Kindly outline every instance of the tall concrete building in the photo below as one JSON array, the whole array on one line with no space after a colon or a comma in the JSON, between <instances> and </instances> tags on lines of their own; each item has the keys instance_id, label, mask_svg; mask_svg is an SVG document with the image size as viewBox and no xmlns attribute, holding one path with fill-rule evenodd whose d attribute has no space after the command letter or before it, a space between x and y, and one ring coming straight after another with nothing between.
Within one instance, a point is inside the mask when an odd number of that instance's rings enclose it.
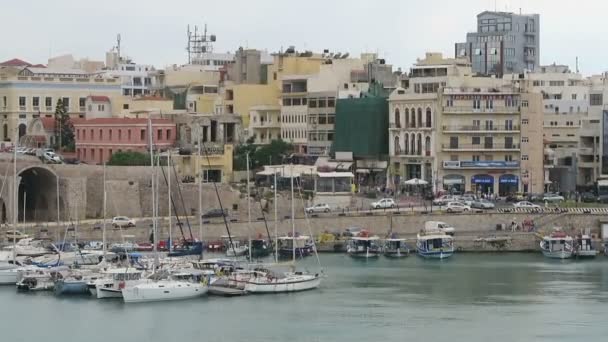
<instances>
[{"instance_id":1,"label":"tall concrete building","mask_svg":"<svg viewBox=\"0 0 608 342\"><path fill-rule=\"evenodd\" d=\"M467 33L466 42L455 44L455 57L467 57L472 64L472 71L477 74L502 76L507 73L521 73L525 70L533 71L539 66L540 56L540 27L538 14L517 14L506 12L497 12L485 11L477 15L477 31Z\"/></svg>"}]
</instances>

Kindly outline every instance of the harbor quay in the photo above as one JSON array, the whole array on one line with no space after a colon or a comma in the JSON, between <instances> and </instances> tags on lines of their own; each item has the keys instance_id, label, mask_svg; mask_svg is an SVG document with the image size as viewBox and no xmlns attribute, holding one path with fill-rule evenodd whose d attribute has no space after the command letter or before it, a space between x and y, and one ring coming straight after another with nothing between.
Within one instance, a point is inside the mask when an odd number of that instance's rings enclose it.
<instances>
[{"instance_id":1,"label":"harbor quay","mask_svg":"<svg viewBox=\"0 0 608 342\"><path fill-rule=\"evenodd\" d=\"M428 220L445 222L455 227L454 245L459 252L524 252L539 251L539 236L558 227L575 235L588 230L595 239L599 240L600 227L606 215L582 213L558 213L544 214L522 213L491 213L449 214L438 212L424 214L418 213L401 214L377 212L371 214L340 216L295 217L295 229L298 234L314 236L320 252L344 252L348 238L342 235L348 228L357 228L364 229L382 238L392 234L408 239L412 247L415 245L416 235ZM205 241L219 240L222 236L226 236L226 226L221 218L207 219L203 220L202 230L196 217L180 218L185 238L190 238L190 231L195 239L201 238ZM249 237L268 237L267 229L274 240L275 228L275 221L270 217L266 221L253 217L250 225L247 221L227 222L232 238L245 242ZM100 221L87 221L82 223L74 230L67 231L64 226L57 230L52 222L46 226L44 236L53 239L57 237L87 241L102 240ZM114 229L108 221L106 233L109 243L129 240L133 242L144 242L150 239L152 221L148 218L136 219L136 227L124 229ZM286 215L277 221L276 230L279 236L285 235L292 231L291 220ZM159 239L166 240L169 236L168 218L159 218ZM182 234L173 217L171 233L175 240L182 238ZM39 228L24 228L27 233L40 236Z\"/></svg>"}]
</instances>

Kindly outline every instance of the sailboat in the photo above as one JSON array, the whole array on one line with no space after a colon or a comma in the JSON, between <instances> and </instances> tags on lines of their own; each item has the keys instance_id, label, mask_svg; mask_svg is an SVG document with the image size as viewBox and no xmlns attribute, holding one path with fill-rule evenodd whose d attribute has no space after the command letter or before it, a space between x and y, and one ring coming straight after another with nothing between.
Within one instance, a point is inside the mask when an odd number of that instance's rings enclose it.
<instances>
[{"instance_id":1,"label":"sailboat","mask_svg":"<svg viewBox=\"0 0 608 342\"><path fill-rule=\"evenodd\" d=\"M292 292L302 291L317 288L321 282L321 278L319 274L310 274L293 270L288 272L279 273L266 268L255 268L251 277L246 281L244 289L251 293L269 293ZM291 210L292 236L295 236L295 220L294 222L295 213L293 183L293 173L291 173ZM296 252L296 244L292 244L292 261L295 268Z\"/></svg>"},{"instance_id":2,"label":"sailboat","mask_svg":"<svg viewBox=\"0 0 608 342\"><path fill-rule=\"evenodd\" d=\"M165 275L156 273L148 279L131 286L124 286L121 290L124 302L127 303L137 303L155 301L162 301L186 299L201 296L207 293L208 289L206 280L203 282L200 275L191 273L184 275ZM154 245L153 247L155 258L154 264L157 272L159 263L158 259L157 242L158 231L157 212L157 203L158 197L156 193L158 186L155 175L156 170L154 166L154 151L153 147L152 122L148 117L149 143L149 147L151 158L152 180L153 226ZM200 246L202 249L202 242Z\"/></svg>"},{"instance_id":3,"label":"sailboat","mask_svg":"<svg viewBox=\"0 0 608 342\"><path fill-rule=\"evenodd\" d=\"M3 263L0 269L0 285L15 285L18 279L18 271L16 257L16 239L13 239L12 259L12 263ZM17 191L18 187L17 178L17 136L15 135L13 147L13 189L12 193L13 205L13 230L16 230L17 210L17 206L16 202L17 198ZM7 167L0 192L2 194L8 175L8 165Z\"/></svg>"}]
</instances>

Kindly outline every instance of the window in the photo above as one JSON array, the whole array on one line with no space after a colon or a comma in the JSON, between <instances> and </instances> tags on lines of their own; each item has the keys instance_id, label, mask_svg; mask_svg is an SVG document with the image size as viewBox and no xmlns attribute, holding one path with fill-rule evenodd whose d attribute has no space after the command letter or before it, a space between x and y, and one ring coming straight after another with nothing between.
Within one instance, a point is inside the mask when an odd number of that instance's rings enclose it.
<instances>
[{"instance_id":1,"label":"window","mask_svg":"<svg viewBox=\"0 0 608 342\"><path fill-rule=\"evenodd\" d=\"M480 125L480 121L482 120L473 120L472 122L472 126L477 129L479 129Z\"/></svg>"},{"instance_id":2,"label":"window","mask_svg":"<svg viewBox=\"0 0 608 342\"><path fill-rule=\"evenodd\" d=\"M38 97L33 97L32 99L32 103L33 107L39 107L39 102L40 98Z\"/></svg>"},{"instance_id":3,"label":"window","mask_svg":"<svg viewBox=\"0 0 608 342\"><path fill-rule=\"evenodd\" d=\"M20 96L19 99L19 106L21 110L21 108L25 109L26 103L26 97Z\"/></svg>"},{"instance_id":4,"label":"window","mask_svg":"<svg viewBox=\"0 0 608 342\"><path fill-rule=\"evenodd\" d=\"M522 100L521 103L522 107L528 107L528 101L526 100Z\"/></svg>"},{"instance_id":5,"label":"window","mask_svg":"<svg viewBox=\"0 0 608 342\"><path fill-rule=\"evenodd\" d=\"M477 55L482 55L482 50L480 48L476 48L474 51L474 54Z\"/></svg>"},{"instance_id":6,"label":"window","mask_svg":"<svg viewBox=\"0 0 608 342\"><path fill-rule=\"evenodd\" d=\"M480 156L478 155L473 155L472 158L472 160L476 162L480 161Z\"/></svg>"},{"instance_id":7,"label":"window","mask_svg":"<svg viewBox=\"0 0 608 342\"><path fill-rule=\"evenodd\" d=\"M603 105L603 94L599 93L601 94L590 94L590 105L593 106L599 106Z\"/></svg>"},{"instance_id":8,"label":"window","mask_svg":"<svg viewBox=\"0 0 608 342\"><path fill-rule=\"evenodd\" d=\"M514 147L513 142L513 137L505 137L504 140L505 148L512 148Z\"/></svg>"},{"instance_id":9,"label":"window","mask_svg":"<svg viewBox=\"0 0 608 342\"><path fill-rule=\"evenodd\" d=\"M331 108L335 107L335 98L332 97L327 99L327 106Z\"/></svg>"},{"instance_id":10,"label":"window","mask_svg":"<svg viewBox=\"0 0 608 342\"><path fill-rule=\"evenodd\" d=\"M498 53L498 49L496 48L491 48L490 51L490 55L497 55Z\"/></svg>"},{"instance_id":11,"label":"window","mask_svg":"<svg viewBox=\"0 0 608 342\"><path fill-rule=\"evenodd\" d=\"M474 101L473 99L473 109L480 109L481 107L480 103L481 103L479 99L475 99Z\"/></svg>"},{"instance_id":12,"label":"window","mask_svg":"<svg viewBox=\"0 0 608 342\"><path fill-rule=\"evenodd\" d=\"M522 155L521 158L522 161L527 161L529 159L528 155Z\"/></svg>"},{"instance_id":13,"label":"window","mask_svg":"<svg viewBox=\"0 0 608 342\"><path fill-rule=\"evenodd\" d=\"M493 137L484 137L484 147L487 148L493 148Z\"/></svg>"},{"instance_id":14,"label":"window","mask_svg":"<svg viewBox=\"0 0 608 342\"><path fill-rule=\"evenodd\" d=\"M453 107L453 100L452 98L448 98L446 103L446 107Z\"/></svg>"},{"instance_id":15,"label":"window","mask_svg":"<svg viewBox=\"0 0 608 342\"><path fill-rule=\"evenodd\" d=\"M335 115L328 115L327 120L327 124L335 124Z\"/></svg>"},{"instance_id":16,"label":"window","mask_svg":"<svg viewBox=\"0 0 608 342\"><path fill-rule=\"evenodd\" d=\"M458 148L458 137L450 137L450 146L448 147L453 148Z\"/></svg>"},{"instance_id":17,"label":"window","mask_svg":"<svg viewBox=\"0 0 608 342\"><path fill-rule=\"evenodd\" d=\"M80 99L79 97L79 107L82 109L84 109L86 104L85 105L86 101L86 98L81 97Z\"/></svg>"},{"instance_id":18,"label":"window","mask_svg":"<svg viewBox=\"0 0 608 342\"><path fill-rule=\"evenodd\" d=\"M101 129L99 129L99 139L103 139L103 130Z\"/></svg>"},{"instance_id":19,"label":"window","mask_svg":"<svg viewBox=\"0 0 608 342\"><path fill-rule=\"evenodd\" d=\"M162 140L162 130L159 129L157 132L157 140Z\"/></svg>"},{"instance_id":20,"label":"window","mask_svg":"<svg viewBox=\"0 0 608 342\"><path fill-rule=\"evenodd\" d=\"M525 125L529 123L528 119L522 119L521 121L522 125Z\"/></svg>"},{"instance_id":21,"label":"window","mask_svg":"<svg viewBox=\"0 0 608 342\"><path fill-rule=\"evenodd\" d=\"M292 106L300 106L301 104L301 98L293 98L292 101Z\"/></svg>"},{"instance_id":22,"label":"window","mask_svg":"<svg viewBox=\"0 0 608 342\"><path fill-rule=\"evenodd\" d=\"M493 121L491 120L486 120L485 123L485 130L490 131L494 130L493 129Z\"/></svg>"},{"instance_id":23,"label":"window","mask_svg":"<svg viewBox=\"0 0 608 342\"><path fill-rule=\"evenodd\" d=\"M132 140L131 139L131 131L129 128L128 133L128 141ZM120 134L120 129L119 132Z\"/></svg>"},{"instance_id":24,"label":"window","mask_svg":"<svg viewBox=\"0 0 608 342\"><path fill-rule=\"evenodd\" d=\"M493 109L493 100L491 99L487 100L486 101L486 109Z\"/></svg>"},{"instance_id":25,"label":"window","mask_svg":"<svg viewBox=\"0 0 608 342\"><path fill-rule=\"evenodd\" d=\"M283 98L283 106L291 106L291 98Z\"/></svg>"},{"instance_id":26,"label":"window","mask_svg":"<svg viewBox=\"0 0 608 342\"><path fill-rule=\"evenodd\" d=\"M123 110L128 110L129 108L129 104L123 104Z\"/></svg>"},{"instance_id":27,"label":"window","mask_svg":"<svg viewBox=\"0 0 608 342\"><path fill-rule=\"evenodd\" d=\"M316 98L312 98L308 100L308 107L311 108L317 108L317 100Z\"/></svg>"},{"instance_id":28,"label":"window","mask_svg":"<svg viewBox=\"0 0 608 342\"><path fill-rule=\"evenodd\" d=\"M53 106L52 101L52 97L45 97L45 105L47 108L47 110Z\"/></svg>"},{"instance_id":29,"label":"window","mask_svg":"<svg viewBox=\"0 0 608 342\"><path fill-rule=\"evenodd\" d=\"M318 106L319 108L323 108L327 107L327 100L324 98L322 98L318 100Z\"/></svg>"},{"instance_id":30,"label":"window","mask_svg":"<svg viewBox=\"0 0 608 342\"><path fill-rule=\"evenodd\" d=\"M67 112L68 110L69 112L70 104L70 99L66 97L64 97L63 99L62 97L62 102L63 106Z\"/></svg>"},{"instance_id":31,"label":"window","mask_svg":"<svg viewBox=\"0 0 608 342\"><path fill-rule=\"evenodd\" d=\"M475 145L480 145L481 143L481 137L474 137L476 136L472 137L472 144Z\"/></svg>"},{"instance_id":32,"label":"window","mask_svg":"<svg viewBox=\"0 0 608 342\"><path fill-rule=\"evenodd\" d=\"M143 128L140 132L140 140L143 141L146 139L145 136L145 132L146 132Z\"/></svg>"},{"instance_id":33,"label":"window","mask_svg":"<svg viewBox=\"0 0 608 342\"><path fill-rule=\"evenodd\" d=\"M504 129L507 130L513 130L513 120L505 120L505 125Z\"/></svg>"},{"instance_id":34,"label":"window","mask_svg":"<svg viewBox=\"0 0 608 342\"><path fill-rule=\"evenodd\" d=\"M101 104L99 104L97 109L99 110L97 111L101 111L100 112L105 110L105 105Z\"/></svg>"},{"instance_id":35,"label":"window","mask_svg":"<svg viewBox=\"0 0 608 342\"><path fill-rule=\"evenodd\" d=\"M577 94L571 94L571 96L572 100L576 100L577 98Z\"/></svg>"},{"instance_id":36,"label":"window","mask_svg":"<svg viewBox=\"0 0 608 342\"><path fill-rule=\"evenodd\" d=\"M109 129L109 140L112 140L113 136L113 130L111 129Z\"/></svg>"},{"instance_id":37,"label":"window","mask_svg":"<svg viewBox=\"0 0 608 342\"><path fill-rule=\"evenodd\" d=\"M512 155L505 155L505 161L509 162L513 160L512 157Z\"/></svg>"},{"instance_id":38,"label":"window","mask_svg":"<svg viewBox=\"0 0 608 342\"><path fill-rule=\"evenodd\" d=\"M527 137L522 137L521 140L522 143L527 143L529 142L529 138Z\"/></svg>"},{"instance_id":39,"label":"window","mask_svg":"<svg viewBox=\"0 0 608 342\"><path fill-rule=\"evenodd\" d=\"M171 131L172 130L168 129L166 131L166 139L169 140L171 139Z\"/></svg>"}]
</instances>

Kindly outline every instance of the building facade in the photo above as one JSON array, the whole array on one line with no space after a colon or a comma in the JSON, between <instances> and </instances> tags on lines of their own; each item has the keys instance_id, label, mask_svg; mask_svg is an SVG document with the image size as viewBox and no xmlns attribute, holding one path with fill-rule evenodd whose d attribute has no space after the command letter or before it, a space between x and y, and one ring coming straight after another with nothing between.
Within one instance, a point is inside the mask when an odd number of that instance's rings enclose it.
<instances>
[{"instance_id":1,"label":"building facade","mask_svg":"<svg viewBox=\"0 0 608 342\"><path fill-rule=\"evenodd\" d=\"M501 76L508 73L521 73L526 70L533 71L539 66L540 56L540 19L538 14L518 14L507 12L500 12L484 11L477 16L477 32L467 33L466 42L455 44L455 57L467 57L472 65L473 72L477 74Z\"/></svg>"},{"instance_id":2,"label":"building facade","mask_svg":"<svg viewBox=\"0 0 608 342\"><path fill-rule=\"evenodd\" d=\"M281 139L281 109L279 105L260 105L251 107L249 114L250 121L249 130L254 144L269 144L272 140Z\"/></svg>"},{"instance_id":3,"label":"building facade","mask_svg":"<svg viewBox=\"0 0 608 342\"><path fill-rule=\"evenodd\" d=\"M148 119L118 118L99 118L88 120L79 120L74 123L76 154L77 159L90 164L102 164L110 160L112 153L130 151L148 153L150 141ZM166 119L152 119L152 144L156 150L164 151L173 147L176 139L176 124Z\"/></svg>"}]
</instances>

